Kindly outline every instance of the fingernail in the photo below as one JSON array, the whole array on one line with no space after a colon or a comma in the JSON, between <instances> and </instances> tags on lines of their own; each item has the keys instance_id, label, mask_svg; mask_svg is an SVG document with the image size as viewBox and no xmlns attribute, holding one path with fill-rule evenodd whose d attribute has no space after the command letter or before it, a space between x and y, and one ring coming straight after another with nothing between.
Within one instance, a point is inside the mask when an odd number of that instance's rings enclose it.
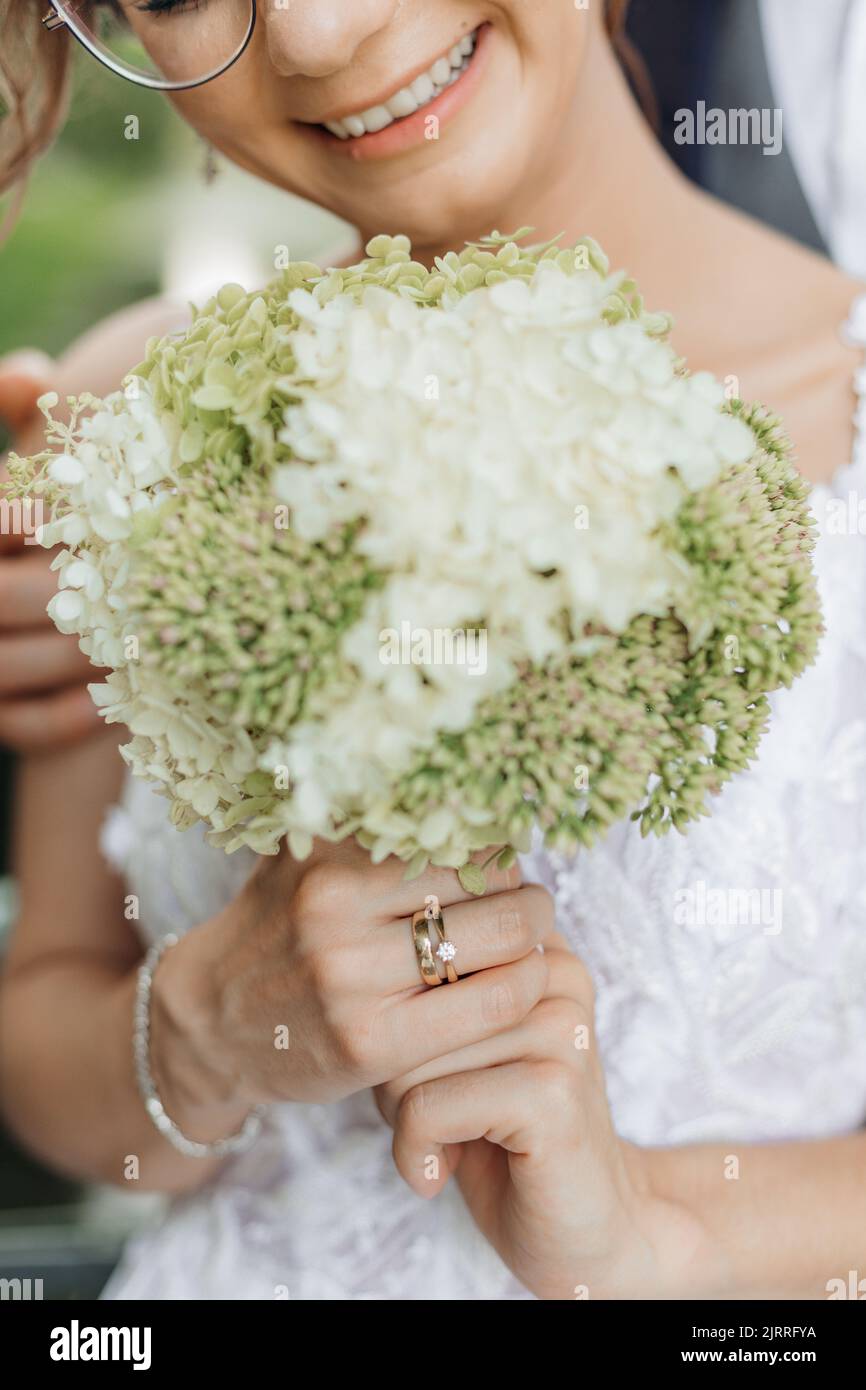
<instances>
[{"instance_id":1,"label":"fingernail","mask_svg":"<svg viewBox=\"0 0 866 1390\"><path fill-rule=\"evenodd\" d=\"M0 357L0 373L31 378L36 381L43 382L50 379L56 372L56 366L48 355L36 349L20 349Z\"/></svg>"}]
</instances>

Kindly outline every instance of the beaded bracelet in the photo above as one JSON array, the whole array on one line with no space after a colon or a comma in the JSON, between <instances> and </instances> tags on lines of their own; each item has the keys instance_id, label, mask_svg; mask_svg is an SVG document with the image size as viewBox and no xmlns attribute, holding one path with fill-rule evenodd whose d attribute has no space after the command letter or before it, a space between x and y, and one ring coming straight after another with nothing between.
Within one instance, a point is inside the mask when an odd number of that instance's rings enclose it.
<instances>
[{"instance_id":1,"label":"beaded bracelet","mask_svg":"<svg viewBox=\"0 0 866 1390\"><path fill-rule=\"evenodd\" d=\"M138 972L134 1010L133 1051L138 1087L147 1112L157 1129L179 1152L189 1157L219 1157L246 1151L260 1134L262 1122L261 1117L265 1107L256 1105L238 1132L226 1138L206 1143L189 1139L168 1115L160 1099L150 1068L150 1003L153 975L163 953L178 941L176 934L169 934L150 947Z\"/></svg>"}]
</instances>

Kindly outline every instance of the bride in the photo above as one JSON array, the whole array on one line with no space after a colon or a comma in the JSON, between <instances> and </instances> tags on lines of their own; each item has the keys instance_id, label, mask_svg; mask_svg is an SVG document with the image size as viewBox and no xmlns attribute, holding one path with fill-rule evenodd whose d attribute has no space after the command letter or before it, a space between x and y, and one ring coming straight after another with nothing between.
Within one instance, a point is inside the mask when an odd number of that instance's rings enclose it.
<instances>
[{"instance_id":1,"label":"bride","mask_svg":"<svg viewBox=\"0 0 866 1390\"><path fill-rule=\"evenodd\" d=\"M355 847L320 847L305 865L210 850L195 830L179 835L147 785L125 784L111 731L52 752L39 743L39 700L0 700L0 738L31 743L18 785L17 867L22 901L0 995L0 1076L8 1124L44 1160L74 1175L173 1194L166 1218L129 1247L105 1294L111 1298L493 1299L820 1298L866 1264L866 901L862 873L866 812L866 542L825 524L816 556L828 629L817 666L774 701L774 721L755 767L730 785L688 836L646 841L628 824L572 863L538 847L471 902L445 870L406 885L398 864L372 866ZM866 485L866 316L862 285L685 183L660 150L631 95L614 51L624 6L543 0L296 0L288 7L264 1L246 51L216 78L169 93L181 114L220 152L261 177L337 212L361 233L406 232L425 261L490 231L531 224L538 239L589 232L639 281L649 305L674 313L673 343L695 369L708 369L783 414L820 518ZM18 612L18 632L3 635L5 667L34 689L69 685L77 655L37 623L51 584L30 558L2 567L4 601ZM222 33L235 0L199 6L120 3L158 67L169 77ZM109 390L140 356L146 334L174 327L175 313L147 308L92 334L70 361L61 390ZM465 976L445 989L423 988L406 922L432 892L440 898ZM150 1089L138 1087L132 1052L133 1025L149 1024ZM737 912L736 903L772 900L772 924ZM18 0L20 24L35 26L45 0ZM63 33L38 40L53 64ZM171 941L154 966L144 949Z\"/></svg>"}]
</instances>

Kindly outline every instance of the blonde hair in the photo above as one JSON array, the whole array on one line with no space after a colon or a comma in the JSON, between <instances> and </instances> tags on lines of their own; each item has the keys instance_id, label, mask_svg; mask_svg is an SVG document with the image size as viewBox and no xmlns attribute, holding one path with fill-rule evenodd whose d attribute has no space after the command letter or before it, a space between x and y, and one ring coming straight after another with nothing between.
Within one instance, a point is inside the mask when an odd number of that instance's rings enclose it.
<instances>
[{"instance_id":1,"label":"blonde hair","mask_svg":"<svg viewBox=\"0 0 866 1390\"><path fill-rule=\"evenodd\" d=\"M0 194L22 182L35 159L50 145L61 125L65 114L68 89L69 39L64 31L47 32L40 22L46 8L44 0L0 0Z\"/></svg>"}]
</instances>

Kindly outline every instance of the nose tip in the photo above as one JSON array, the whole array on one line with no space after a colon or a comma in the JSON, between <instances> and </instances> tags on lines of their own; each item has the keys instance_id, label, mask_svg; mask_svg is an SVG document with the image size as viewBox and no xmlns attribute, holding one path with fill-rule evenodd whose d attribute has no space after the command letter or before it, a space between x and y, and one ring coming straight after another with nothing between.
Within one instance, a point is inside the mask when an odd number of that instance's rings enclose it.
<instances>
[{"instance_id":1,"label":"nose tip","mask_svg":"<svg viewBox=\"0 0 866 1390\"><path fill-rule=\"evenodd\" d=\"M267 7L264 15L269 57L274 69L283 76L327 77L346 68L354 59L359 49L368 39L385 28L402 5L403 0L290 0L289 4L274 0Z\"/></svg>"}]
</instances>

